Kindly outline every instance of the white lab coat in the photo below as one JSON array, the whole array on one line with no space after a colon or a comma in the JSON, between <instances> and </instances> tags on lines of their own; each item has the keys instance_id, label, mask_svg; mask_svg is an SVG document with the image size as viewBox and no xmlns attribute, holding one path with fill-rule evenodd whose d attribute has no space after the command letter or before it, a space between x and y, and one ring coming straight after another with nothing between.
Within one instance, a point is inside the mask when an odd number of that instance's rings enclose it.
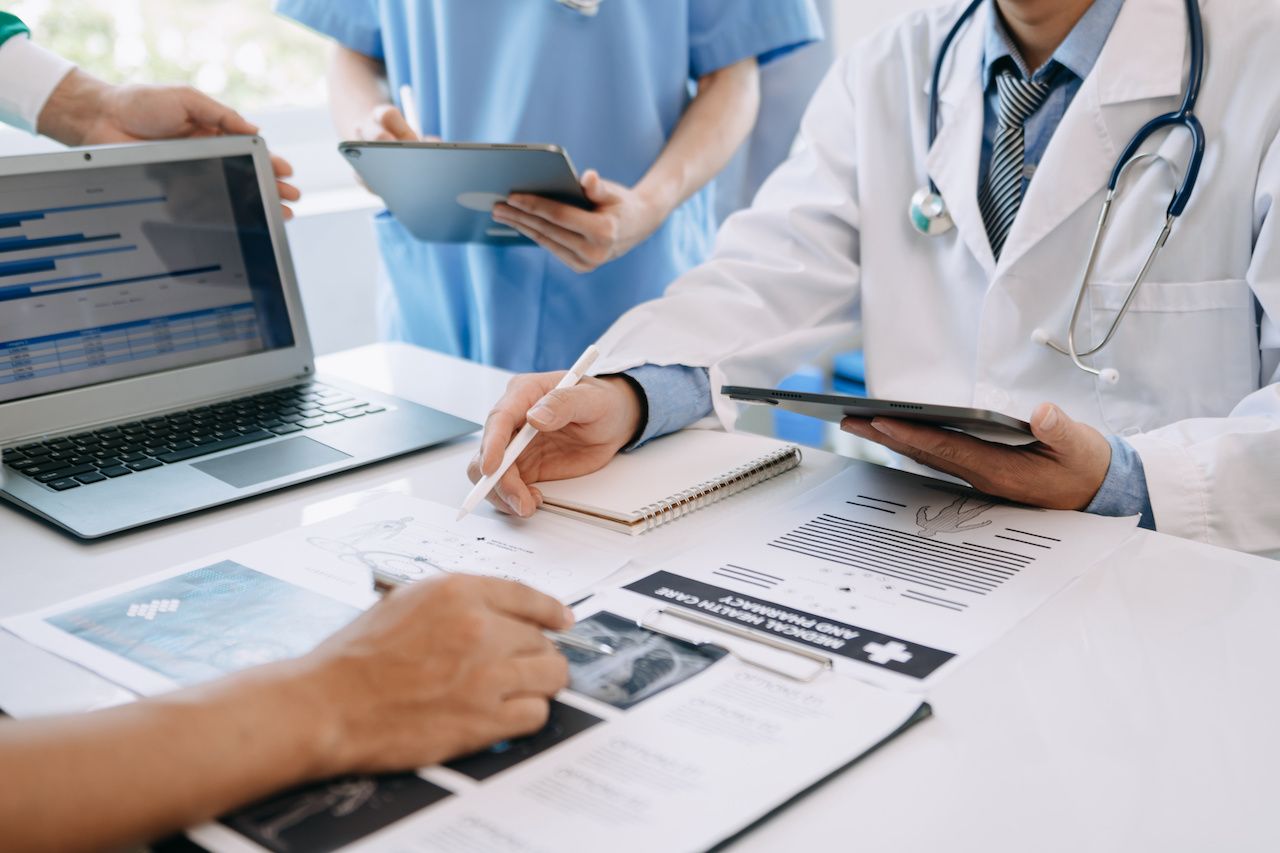
<instances>
[{"instance_id":1,"label":"white lab coat","mask_svg":"<svg viewBox=\"0 0 1280 853\"><path fill-rule=\"evenodd\" d=\"M1208 59L1198 111L1209 143L1197 190L1115 339L1095 360L1120 372L1120 383L1108 386L1031 338L1038 326L1062 342L1109 172L1123 146L1145 121L1177 106L1183 86L1188 43L1183 0L1127 0L1098 62L1070 106L1041 161L997 265L976 203L983 107L980 66L989 6L980 9L953 47L941 84L941 134L929 149L926 130L929 81L936 49L963 3L910 15L858 45L835 64L806 111L798 152L768 179L751 208L727 220L712 260L675 281L664 297L632 309L604 335L598 373L649 363L710 367L712 384L770 385L808 358L862 331L871 395L994 409L1025 418L1045 399L1102 431L1126 437L1141 456L1159 531L1253 552L1280 555L1280 213L1271 210L1280 188L1280 78L1274 66L1280 19L1275 0L1203 0ZM1130 170L1079 326L1084 343L1105 332L1162 223L1174 180L1159 162ZM908 202L931 175L949 204L957 228L940 237L922 237L908 224ZM1149 146L1183 168L1189 144L1186 132L1162 133ZM728 426L736 419L734 405L720 398L716 412Z\"/></svg>"}]
</instances>

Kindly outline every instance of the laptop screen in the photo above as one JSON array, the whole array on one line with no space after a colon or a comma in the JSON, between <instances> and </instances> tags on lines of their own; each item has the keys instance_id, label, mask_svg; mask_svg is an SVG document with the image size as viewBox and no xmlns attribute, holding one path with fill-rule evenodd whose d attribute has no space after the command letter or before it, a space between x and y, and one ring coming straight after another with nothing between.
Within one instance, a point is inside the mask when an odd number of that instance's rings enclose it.
<instances>
[{"instance_id":1,"label":"laptop screen","mask_svg":"<svg viewBox=\"0 0 1280 853\"><path fill-rule=\"evenodd\" d=\"M294 340L252 156L239 156L0 177L0 403L126 378L292 346Z\"/></svg>"}]
</instances>

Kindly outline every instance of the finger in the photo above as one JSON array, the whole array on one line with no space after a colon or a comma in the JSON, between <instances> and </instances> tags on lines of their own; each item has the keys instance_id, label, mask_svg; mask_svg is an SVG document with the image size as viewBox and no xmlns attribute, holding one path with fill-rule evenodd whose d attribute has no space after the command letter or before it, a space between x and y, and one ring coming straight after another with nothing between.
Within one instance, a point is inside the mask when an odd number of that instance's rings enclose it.
<instances>
[{"instance_id":1,"label":"finger","mask_svg":"<svg viewBox=\"0 0 1280 853\"><path fill-rule=\"evenodd\" d=\"M384 104L375 108L373 114L374 120L382 129L391 134L392 138L399 141L417 141L419 136L408 123L403 113L396 106L389 104Z\"/></svg>"},{"instance_id":2,"label":"finger","mask_svg":"<svg viewBox=\"0 0 1280 853\"><path fill-rule=\"evenodd\" d=\"M544 220L581 237L592 232L593 218L596 214L574 206L531 194L514 193L508 196L505 206L513 213L521 213ZM500 204L495 207L495 212L505 205Z\"/></svg>"},{"instance_id":3,"label":"finger","mask_svg":"<svg viewBox=\"0 0 1280 853\"><path fill-rule=\"evenodd\" d=\"M846 418L841 424L843 430L883 446L918 463L952 475L973 483L974 473L950 461L934 457L914 446L895 440L885 433L873 427L869 421L859 418Z\"/></svg>"},{"instance_id":4,"label":"finger","mask_svg":"<svg viewBox=\"0 0 1280 853\"><path fill-rule=\"evenodd\" d=\"M577 255L580 260L586 260L582 253L588 249L587 241L581 232L566 227L548 215L524 212L510 204L499 202L492 211L493 217L496 221L510 225L522 225L540 234Z\"/></svg>"},{"instance_id":5,"label":"finger","mask_svg":"<svg viewBox=\"0 0 1280 853\"><path fill-rule=\"evenodd\" d=\"M569 608L550 596L517 582L484 577L482 589L485 600L498 611L523 621L545 628L556 630L565 630L573 625L574 617Z\"/></svg>"},{"instance_id":6,"label":"finger","mask_svg":"<svg viewBox=\"0 0 1280 853\"><path fill-rule=\"evenodd\" d=\"M590 200L598 206L618 203L623 198L615 185L601 178L596 170L590 169L584 175L582 181L583 192Z\"/></svg>"},{"instance_id":7,"label":"finger","mask_svg":"<svg viewBox=\"0 0 1280 853\"><path fill-rule=\"evenodd\" d=\"M548 699L539 697L523 696L509 699L501 704L499 711L501 721L512 736L533 734L545 726L549 717L550 709Z\"/></svg>"},{"instance_id":8,"label":"finger","mask_svg":"<svg viewBox=\"0 0 1280 853\"><path fill-rule=\"evenodd\" d=\"M497 471L500 466L506 450L516 432L523 424L524 416L517 416L504 398L490 414L486 420L482 436L480 454L481 475L488 476Z\"/></svg>"},{"instance_id":9,"label":"finger","mask_svg":"<svg viewBox=\"0 0 1280 853\"><path fill-rule=\"evenodd\" d=\"M250 122L234 110L199 91L189 87L179 87L178 92L179 98L185 109L190 121L198 126L215 130L228 134L257 135L258 127Z\"/></svg>"},{"instance_id":10,"label":"finger","mask_svg":"<svg viewBox=\"0 0 1280 853\"><path fill-rule=\"evenodd\" d=\"M270 157L274 174L278 178L286 178L291 177L294 173L293 167L289 161L279 155L272 153Z\"/></svg>"},{"instance_id":11,"label":"finger","mask_svg":"<svg viewBox=\"0 0 1280 853\"><path fill-rule=\"evenodd\" d=\"M301 197L301 191L295 186L289 183L282 181L277 181L276 184L279 197L286 201L298 201Z\"/></svg>"},{"instance_id":12,"label":"finger","mask_svg":"<svg viewBox=\"0 0 1280 853\"><path fill-rule=\"evenodd\" d=\"M511 670L501 693L503 699L523 697L550 697L569 684L569 669L567 659L553 649L536 655L513 659Z\"/></svg>"},{"instance_id":13,"label":"finger","mask_svg":"<svg viewBox=\"0 0 1280 853\"><path fill-rule=\"evenodd\" d=\"M491 500L499 509L523 518L529 517L537 510L538 503L529 490L529 486L525 483L519 464L513 464L505 473L490 493Z\"/></svg>"},{"instance_id":14,"label":"finger","mask_svg":"<svg viewBox=\"0 0 1280 853\"><path fill-rule=\"evenodd\" d=\"M1059 451L1069 451L1079 443L1080 436L1079 425L1057 406L1046 402L1037 407L1032 416L1031 425L1033 435L1046 446Z\"/></svg>"},{"instance_id":15,"label":"finger","mask_svg":"<svg viewBox=\"0 0 1280 853\"><path fill-rule=\"evenodd\" d=\"M575 273L588 273L592 268L580 260L577 255L546 237L539 232L522 225L513 223L506 223L537 245L551 253ZM495 217L495 221L502 221Z\"/></svg>"},{"instance_id":16,"label":"finger","mask_svg":"<svg viewBox=\"0 0 1280 853\"><path fill-rule=\"evenodd\" d=\"M392 133L377 125L360 125L356 130L356 135L360 141L373 142L388 142L397 141L395 137Z\"/></svg>"},{"instance_id":17,"label":"finger","mask_svg":"<svg viewBox=\"0 0 1280 853\"><path fill-rule=\"evenodd\" d=\"M888 418L874 418L870 425L876 430L901 443L914 447L927 454L953 463L970 470L978 470L994 461L1007 447L990 443L959 432L915 424Z\"/></svg>"},{"instance_id":18,"label":"finger","mask_svg":"<svg viewBox=\"0 0 1280 853\"><path fill-rule=\"evenodd\" d=\"M541 432L555 432L573 424L592 423L602 415L603 398L598 388L588 384L579 384L566 388L553 388L531 407L527 415L528 422Z\"/></svg>"}]
</instances>

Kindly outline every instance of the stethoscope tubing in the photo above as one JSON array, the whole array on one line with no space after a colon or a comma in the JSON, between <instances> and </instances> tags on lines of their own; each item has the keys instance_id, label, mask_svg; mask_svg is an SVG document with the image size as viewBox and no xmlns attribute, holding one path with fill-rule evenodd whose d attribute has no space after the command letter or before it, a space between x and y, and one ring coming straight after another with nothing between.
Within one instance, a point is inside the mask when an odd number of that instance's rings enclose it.
<instances>
[{"instance_id":1,"label":"stethoscope tubing","mask_svg":"<svg viewBox=\"0 0 1280 853\"><path fill-rule=\"evenodd\" d=\"M1090 247L1090 252L1074 304L1065 348L1054 342L1041 330L1037 329L1032 338L1071 358L1074 366L1115 383L1119 377L1115 370L1099 370L1083 363L1082 359L1098 353L1112 340L1163 247L1194 193L1205 154L1205 132L1194 112L1202 85L1204 70L1204 41L1202 17L1197 0L1185 0L1190 48L1189 75L1182 101L1178 110L1152 118L1136 132L1118 158L1108 178L1107 191ZM1111 213L1123 176L1130 166L1156 154L1138 154L1142 146L1158 131L1179 127L1186 129L1193 143L1187 166L1170 201L1163 226L1115 318L1101 341L1082 352L1076 345L1076 332L1089 282L1092 278ZM941 43L932 71L928 118L928 143L931 150L937 138L941 79L947 55L954 41L966 23L982 4L993 0L973 0L959 16ZM940 200L940 194L932 177L928 177L929 191ZM940 215L946 215L943 200Z\"/></svg>"}]
</instances>

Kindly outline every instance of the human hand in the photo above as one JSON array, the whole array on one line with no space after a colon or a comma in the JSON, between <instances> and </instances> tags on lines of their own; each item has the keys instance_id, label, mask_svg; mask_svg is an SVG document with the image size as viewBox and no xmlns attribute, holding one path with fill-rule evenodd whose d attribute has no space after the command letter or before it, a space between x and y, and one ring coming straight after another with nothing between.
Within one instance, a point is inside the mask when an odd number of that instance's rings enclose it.
<instances>
[{"instance_id":1,"label":"human hand","mask_svg":"<svg viewBox=\"0 0 1280 853\"><path fill-rule=\"evenodd\" d=\"M535 195L514 193L494 206L492 214L495 221L511 227L549 251L577 273L589 272L625 254L652 234L662 223L670 212L669 208L650 199L644 192L601 178L595 170L588 170L582 177L582 187L588 199L597 206L590 211Z\"/></svg>"},{"instance_id":2,"label":"human hand","mask_svg":"<svg viewBox=\"0 0 1280 853\"><path fill-rule=\"evenodd\" d=\"M71 146L122 143L235 134L256 135L259 129L233 109L188 86L134 85L112 86L78 69L72 69L51 94L37 121L38 132ZM285 201L298 201L301 191L282 179L292 176L291 165L281 157L271 155L280 198ZM283 205L284 218L290 219L293 211Z\"/></svg>"},{"instance_id":3,"label":"human hand","mask_svg":"<svg viewBox=\"0 0 1280 853\"><path fill-rule=\"evenodd\" d=\"M540 432L492 490L488 498L499 510L524 517L530 516L542 503L542 495L531 483L579 476L603 468L634 435L641 418L641 402L629 383L620 377L585 377L571 388L555 389L564 372L519 375L513 378L486 420L480 449L467 468L472 483L499 468L506 448L527 420Z\"/></svg>"},{"instance_id":4,"label":"human hand","mask_svg":"<svg viewBox=\"0 0 1280 853\"><path fill-rule=\"evenodd\" d=\"M1055 509L1082 510L1090 504L1105 478L1110 465L1111 448L1106 438L1092 427L1072 420L1060 408L1046 402L1037 408L1030 421L1037 443L1016 447L992 443L952 431L883 418L847 418L840 424L843 430L891 449L919 463L963 479L982 492L1029 505Z\"/></svg>"},{"instance_id":5,"label":"human hand","mask_svg":"<svg viewBox=\"0 0 1280 853\"><path fill-rule=\"evenodd\" d=\"M549 698L568 683L567 662L540 629L565 630L573 624L572 612L552 598L515 582L475 576L455 575L395 590L357 620L296 662L318 715L330 717L319 744L320 758L312 774L317 777L353 772L382 772L430 765L489 746L493 742L538 731L548 718Z\"/></svg>"},{"instance_id":6,"label":"human hand","mask_svg":"<svg viewBox=\"0 0 1280 853\"><path fill-rule=\"evenodd\" d=\"M388 102L377 106L354 128L356 139L363 141L439 141L439 136L421 136L413 129L400 109Z\"/></svg>"}]
</instances>

